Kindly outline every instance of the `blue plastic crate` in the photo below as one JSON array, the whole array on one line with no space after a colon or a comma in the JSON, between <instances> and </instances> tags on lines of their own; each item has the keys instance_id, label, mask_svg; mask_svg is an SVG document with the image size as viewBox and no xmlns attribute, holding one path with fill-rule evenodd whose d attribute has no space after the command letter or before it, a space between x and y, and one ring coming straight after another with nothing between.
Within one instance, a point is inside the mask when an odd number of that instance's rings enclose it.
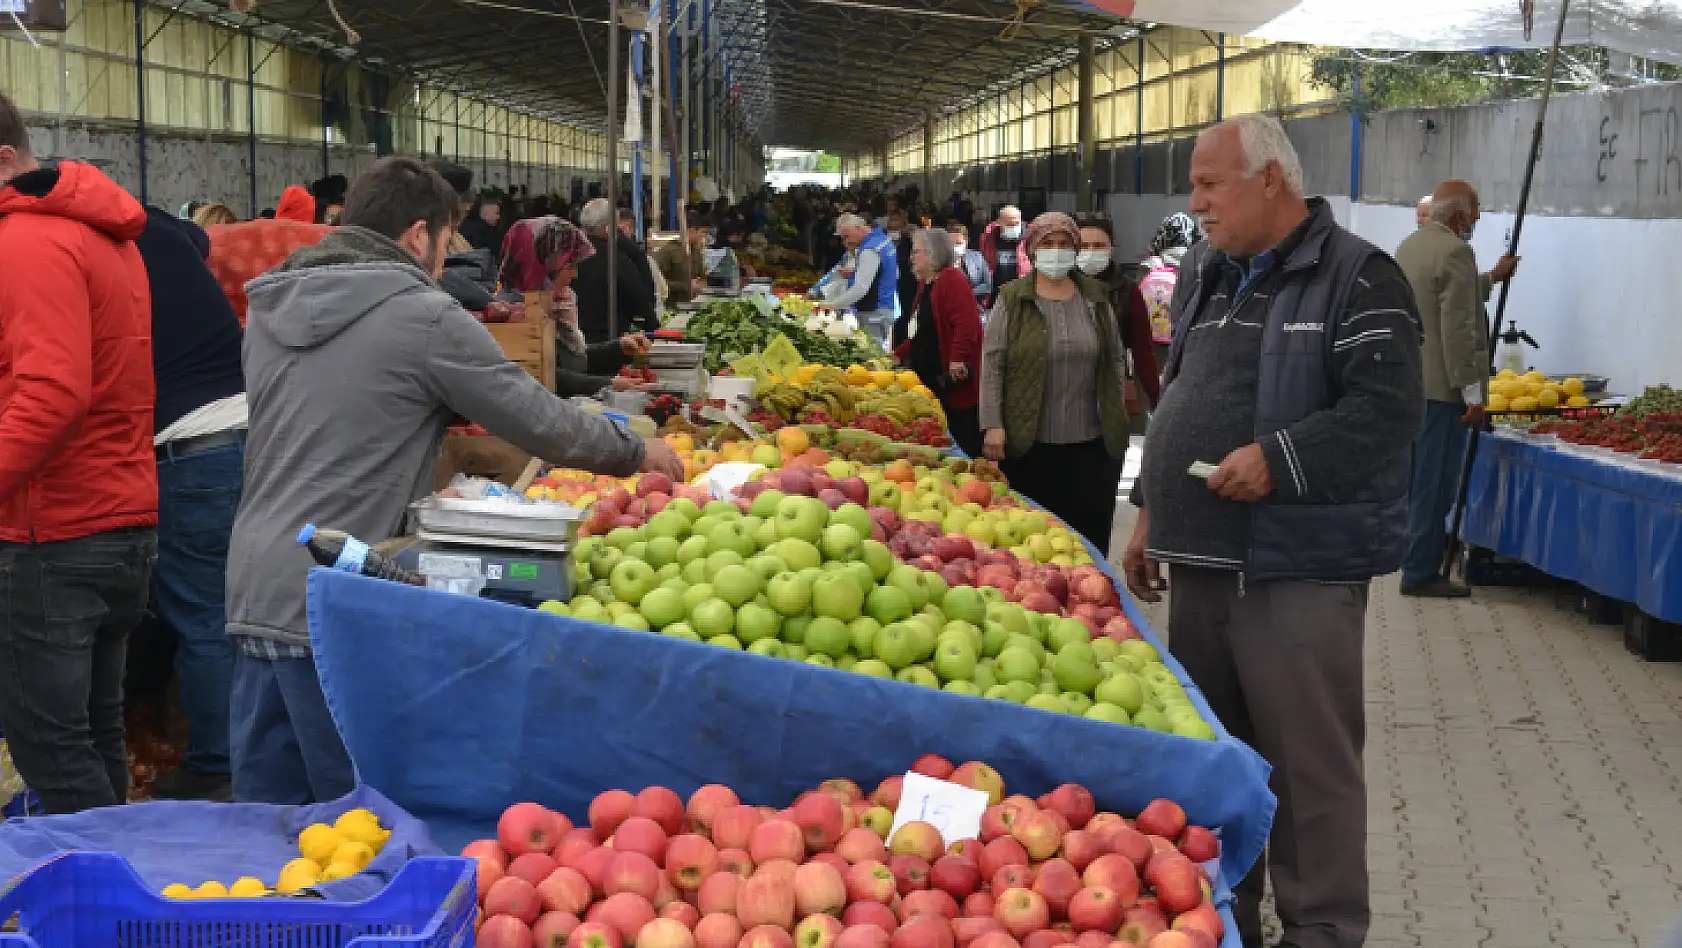
<instances>
[{"instance_id":1,"label":"blue plastic crate","mask_svg":"<svg viewBox=\"0 0 1682 948\"><path fill-rule=\"evenodd\" d=\"M460 858L430 857L411 859L384 890L366 901L350 903L301 898L230 899L187 901L166 899L149 890L126 860L112 853L74 852L59 856L18 879L0 897L0 922L17 916L17 932L0 933L0 948L77 948L120 945L126 948L365 948L440 948L472 945L477 890L474 861Z\"/></svg>"}]
</instances>

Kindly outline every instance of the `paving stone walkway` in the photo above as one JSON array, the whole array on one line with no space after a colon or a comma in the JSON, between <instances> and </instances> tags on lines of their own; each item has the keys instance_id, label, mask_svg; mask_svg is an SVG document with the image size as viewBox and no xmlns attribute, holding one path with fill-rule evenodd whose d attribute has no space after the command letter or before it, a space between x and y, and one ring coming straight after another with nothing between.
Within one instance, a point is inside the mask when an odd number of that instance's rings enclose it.
<instances>
[{"instance_id":1,"label":"paving stone walkway","mask_svg":"<svg viewBox=\"0 0 1682 948\"><path fill-rule=\"evenodd\" d=\"M1592 625L1552 591L1480 588L1469 602L1402 599L1394 576L1375 583L1368 620L1366 662L1369 853L1374 919L1368 942L1374 948L1493 948L1665 946L1682 920L1682 666L1644 663L1624 649L1618 627ZM1132 509L1121 505L1113 549L1117 558L1132 525ZM1152 624L1165 630L1166 609L1151 609Z\"/></svg>"}]
</instances>

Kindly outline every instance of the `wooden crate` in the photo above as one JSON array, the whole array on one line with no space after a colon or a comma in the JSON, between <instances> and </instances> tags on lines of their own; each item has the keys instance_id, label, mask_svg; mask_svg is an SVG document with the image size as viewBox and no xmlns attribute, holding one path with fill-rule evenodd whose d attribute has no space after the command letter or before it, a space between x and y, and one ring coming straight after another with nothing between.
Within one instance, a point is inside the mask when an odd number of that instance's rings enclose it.
<instances>
[{"instance_id":1,"label":"wooden crate","mask_svg":"<svg viewBox=\"0 0 1682 948\"><path fill-rule=\"evenodd\" d=\"M551 294L547 292L525 293L525 322L490 323L485 326L497 340L510 360L537 378L551 391L556 390L556 334Z\"/></svg>"}]
</instances>

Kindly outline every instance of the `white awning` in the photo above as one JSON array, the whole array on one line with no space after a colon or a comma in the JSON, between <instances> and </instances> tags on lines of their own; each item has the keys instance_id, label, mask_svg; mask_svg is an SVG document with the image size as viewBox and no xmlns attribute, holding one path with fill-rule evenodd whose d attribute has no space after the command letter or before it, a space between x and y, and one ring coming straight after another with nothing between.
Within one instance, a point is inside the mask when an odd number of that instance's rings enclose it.
<instances>
[{"instance_id":1,"label":"white awning","mask_svg":"<svg viewBox=\"0 0 1682 948\"><path fill-rule=\"evenodd\" d=\"M1560 9L1558 0L1386 0L1079 0L1075 4L1135 20L1290 42L1340 47L1443 51L1501 48L1545 48L1551 44ZM1564 43L1600 45L1637 56L1682 63L1682 0L1571 0ZM1527 36L1525 7L1533 7Z\"/></svg>"}]
</instances>

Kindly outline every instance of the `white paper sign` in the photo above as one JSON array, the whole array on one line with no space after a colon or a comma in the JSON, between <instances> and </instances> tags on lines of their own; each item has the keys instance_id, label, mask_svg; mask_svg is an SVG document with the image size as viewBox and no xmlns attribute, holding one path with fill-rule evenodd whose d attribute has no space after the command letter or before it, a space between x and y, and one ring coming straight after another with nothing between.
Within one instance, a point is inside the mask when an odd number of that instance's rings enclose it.
<instances>
[{"instance_id":1,"label":"white paper sign","mask_svg":"<svg viewBox=\"0 0 1682 948\"><path fill-rule=\"evenodd\" d=\"M753 472L762 468L762 465L743 462L729 462L715 465L696 482L697 486L705 486L716 499L729 501L734 500L740 487L747 482Z\"/></svg>"},{"instance_id":2,"label":"white paper sign","mask_svg":"<svg viewBox=\"0 0 1682 948\"><path fill-rule=\"evenodd\" d=\"M909 771L905 776L899 803L889 838L906 823L916 821L926 822L936 827L947 844L966 839L979 839L982 816L989 805L988 793Z\"/></svg>"}]
</instances>

